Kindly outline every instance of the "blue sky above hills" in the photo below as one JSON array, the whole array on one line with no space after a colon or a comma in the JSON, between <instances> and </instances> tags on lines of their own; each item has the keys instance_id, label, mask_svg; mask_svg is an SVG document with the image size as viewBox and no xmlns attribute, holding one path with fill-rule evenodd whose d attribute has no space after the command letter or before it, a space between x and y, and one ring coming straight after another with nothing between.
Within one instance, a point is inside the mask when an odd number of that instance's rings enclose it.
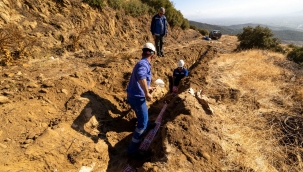
<instances>
[{"instance_id":1,"label":"blue sky above hills","mask_svg":"<svg viewBox=\"0 0 303 172\"><path fill-rule=\"evenodd\" d=\"M181 11L185 18L192 20L203 18L234 18L257 17L268 17L286 15L290 15L294 13L299 13L303 15L303 0L285 0L281 1L277 0L210 0L212 1L206 0L172 0L173 3L176 9Z\"/></svg>"}]
</instances>

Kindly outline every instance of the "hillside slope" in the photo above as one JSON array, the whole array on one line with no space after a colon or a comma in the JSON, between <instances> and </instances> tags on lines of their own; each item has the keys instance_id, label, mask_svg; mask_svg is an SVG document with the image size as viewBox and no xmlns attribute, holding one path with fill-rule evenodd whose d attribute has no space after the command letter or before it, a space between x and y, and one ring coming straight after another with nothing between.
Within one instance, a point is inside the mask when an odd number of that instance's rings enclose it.
<instances>
[{"instance_id":1,"label":"hillside slope","mask_svg":"<svg viewBox=\"0 0 303 172\"><path fill-rule=\"evenodd\" d=\"M0 171L121 171L129 164L139 171L268 171L302 171L301 156L302 107L303 91L301 87L303 81L300 67L286 60L283 55L264 51L253 50L239 53L233 52L238 43L236 37L223 35L219 41L205 41L198 32L191 30L182 31L177 28L170 28L165 45L166 57L158 57L152 62L153 80L160 78L165 81L165 88L157 88L152 101L148 103L150 119L154 121L164 105L168 105L164 115L161 127L144 158L137 160L127 157L125 152L136 124L135 115L127 103L125 90L133 67L141 57L141 45L148 41L152 41L149 31L149 21L152 16L142 16L136 19L125 15L120 18L112 17L116 12L109 8L101 12L75 0L51 1L16 1L3 0L1 6L1 25L4 29L9 23L19 23L19 28L23 34L32 36L40 41L27 51L34 51L35 58L27 58L15 61L11 66L1 66L0 85L0 153ZM177 96L170 96L170 82L172 73L179 59L183 59L190 72L189 76L182 81ZM90 29L79 40L79 49L75 51L69 50L74 35L82 32L76 32L86 27ZM200 93L202 97L196 97Z\"/></svg>"}]
</instances>

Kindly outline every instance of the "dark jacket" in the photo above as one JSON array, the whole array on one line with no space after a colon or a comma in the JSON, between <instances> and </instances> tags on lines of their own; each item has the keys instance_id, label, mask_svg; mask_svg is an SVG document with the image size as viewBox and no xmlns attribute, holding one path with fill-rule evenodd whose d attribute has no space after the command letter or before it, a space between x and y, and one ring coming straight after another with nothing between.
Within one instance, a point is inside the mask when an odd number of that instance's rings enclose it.
<instances>
[{"instance_id":1,"label":"dark jacket","mask_svg":"<svg viewBox=\"0 0 303 172\"><path fill-rule=\"evenodd\" d=\"M165 16L163 14L161 18L159 15L160 14L156 14L152 19L150 31L151 31L152 35L166 35L168 32L167 21Z\"/></svg>"},{"instance_id":2,"label":"dark jacket","mask_svg":"<svg viewBox=\"0 0 303 172\"><path fill-rule=\"evenodd\" d=\"M174 68L173 75L173 76L175 80L174 81L174 85L172 86L178 86L181 79L187 76L188 76L188 70L184 68L183 68L180 72L177 67L175 70Z\"/></svg>"}]
</instances>

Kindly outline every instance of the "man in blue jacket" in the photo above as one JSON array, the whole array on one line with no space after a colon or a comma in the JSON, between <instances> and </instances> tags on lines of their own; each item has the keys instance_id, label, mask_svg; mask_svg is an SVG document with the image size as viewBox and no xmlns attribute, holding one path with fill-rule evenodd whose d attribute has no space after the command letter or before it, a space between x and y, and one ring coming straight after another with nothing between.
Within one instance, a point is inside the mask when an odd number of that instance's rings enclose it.
<instances>
[{"instance_id":1,"label":"man in blue jacket","mask_svg":"<svg viewBox=\"0 0 303 172\"><path fill-rule=\"evenodd\" d=\"M150 29L152 34L155 41L155 43L157 51L157 55L160 56L164 57L163 46L164 40L164 36L167 36L168 33L168 29L167 22L166 18L164 14L165 14L165 9L162 7L161 7L156 15L152 18L151 27Z\"/></svg>"},{"instance_id":2,"label":"man in blue jacket","mask_svg":"<svg viewBox=\"0 0 303 172\"><path fill-rule=\"evenodd\" d=\"M143 134L146 132L147 128L153 128L155 123L149 123L148 118L148 108L146 102L146 100L151 102L152 98L151 92L156 88L154 87L150 87L151 79L152 79L151 62L155 58L156 49L152 43L147 43L143 46L142 53L142 59L137 63L133 69L128 85L127 90L127 100L131 107L135 112L137 119L137 125L135 130L133 134L131 142L127 150L127 154L132 155L137 152L141 142L143 138Z\"/></svg>"},{"instance_id":3,"label":"man in blue jacket","mask_svg":"<svg viewBox=\"0 0 303 172\"><path fill-rule=\"evenodd\" d=\"M188 71L185 67L184 69L184 64L185 64L183 60L179 60L178 62L178 66L175 70L174 68L173 75L173 87L172 92L173 94L177 94L178 90L178 86L180 81L185 77L188 76Z\"/></svg>"}]
</instances>

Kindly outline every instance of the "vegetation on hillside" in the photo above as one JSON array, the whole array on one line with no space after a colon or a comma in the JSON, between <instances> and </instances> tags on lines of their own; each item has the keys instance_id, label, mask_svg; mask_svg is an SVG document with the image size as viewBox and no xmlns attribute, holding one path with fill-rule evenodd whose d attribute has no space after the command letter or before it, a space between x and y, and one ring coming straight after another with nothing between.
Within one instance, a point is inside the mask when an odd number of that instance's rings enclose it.
<instances>
[{"instance_id":1,"label":"vegetation on hillside","mask_svg":"<svg viewBox=\"0 0 303 172\"><path fill-rule=\"evenodd\" d=\"M190 25L192 25L198 28L199 29L205 29L209 31L214 30L220 30L222 34L226 34L231 35L235 33L235 31L234 30L227 27L222 26L214 25L203 23L193 21L189 21Z\"/></svg>"},{"instance_id":2,"label":"vegetation on hillside","mask_svg":"<svg viewBox=\"0 0 303 172\"><path fill-rule=\"evenodd\" d=\"M232 90L235 94L236 100L229 105L219 105L213 109L216 113L215 118L219 116L223 123L219 124L225 127L222 137L225 138L221 143L223 150L229 150L227 155L228 159L226 163L229 167L229 171L302 171L303 165L301 160L303 151L302 146L302 117L300 109L302 109L303 90L300 85L300 76L292 77L298 72L294 64L286 61L284 54L272 52L265 53L261 50L250 50L243 52L236 52L232 54L223 54L209 62L209 76L207 76L207 80L209 92L214 89L222 90L228 88L233 88ZM231 138L235 144L229 144ZM287 63L288 67L284 67Z\"/></svg>"},{"instance_id":3,"label":"vegetation on hillside","mask_svg":"<svg viewBox=\"0 0 303 172\"><path fill-rule=\"evenodd\" d=\"M199 28L203 28L210 31L211 30L220 30L222 34L229 35L235 35L241 33L243 28L246 27L250 26L251 27L255 27L259 25L255 24L244 24L228 26L224 26L214 25L198 22L193 21L189 21L190 25L196 26L199 30ZM292 30L286 30L283 28L278 28L281 30L275 30L274 28L270 27L269 27L274 35L276 37L283 41L289 40L294 41L303 41L303 32ZM260 25L260 26L265 27L267 26L264 26Z\"/></svg>"},{"instance_id":4,"label":"vegetation on hillside","mask_svg":"<svg viewBox=\"0 0 303 172\"><path fill-rule=\"evenodd\" d=\"M274 38L274 35L270 29L266 27L257 26L254 28L249 26L244 28L243 27L243 32L237 35L238 39L240 42L239 46L238 44L238 48L239 50L248 49L252 49L254 48L259 49L263 49L270 50L278 52L284 52L284 51L280 44L281 42L278 38Z\"/></svg>"},{"instance_id":5,"label":"vegetation on hillside","mask_svg":"<svg viewBox=\"0 0 303 172\"><path fill-rule=\"evenodd\" d=\"M85 2L89 4L90 6L95 7L101 9L105 7L105 5L104 0L83 0L83 2Z\"/></svg>"},{"instance_id":6,"label":"vegetation on hillside","mask_svg":"<svg viewBox=\"0 0 303 172\"><path fill-rule=\"evenodd\" d=\"M9 65L11 64L15 61L13 60L29 58L31 55L30 49L36 44L37 40L24 34L17 26L12 24L9 24L4 27L0 29L0 65Z\"/></svg>"},{"instance_id":7,"label":"vegetation on hillside","mask_svg":"<svg viewBox=\"0 0 303 172\"><path fill-rule=\"evenodd\" d=\"M288 30L281 30L277 31L273 30L274 35L281 40L286 40L299 41L303 41L303 32Z\"/></svg>"},{"instance_id":8,"label":"vegetation on hillside","mask_svg":"<svg viewBox=\"0 0 303 172\"><path fill-rule=\"evenodd\" d=\"M114 9L120 10L124 10L125 14L128 15L135 17L146 14L152 15L157 13L160 7L164 7L166 10L165 14L167 18L167 20L171 27L179 26L183 29L187 29L190 27L189 23L187 19L183 17L183 15L180 11L175 9L174 4L168 0L128 0L130 1L122 0L107 0L107 2L104 0L87 0L83 1L94 7L96 7L102 10L106 5Z\"/></svg>"},{"instance_id":9,"label":"vegetation on hillside","mask_svg":"<svg viewBox=\"0 0 303 172\"><path fill-rule=\"evenodd\" d=\"M287 58L288 56L288 59L292 60L297 63L303 65L303 47L300 47L294 46L292 51L288 53Z\"/></svg>"},{"instance_id":10,"label":"vegetation on hillside","mask_svg":"<svg viewBox=\"0 0 303 172\"><path fill-rule=\"evenodd\" d=\"M199 28L194 25L190 25L190 29L196 30L197 31L202 35L204 36L209 35L209 31L208 30L203 28Z\"/></svg>"}]
</instances>

